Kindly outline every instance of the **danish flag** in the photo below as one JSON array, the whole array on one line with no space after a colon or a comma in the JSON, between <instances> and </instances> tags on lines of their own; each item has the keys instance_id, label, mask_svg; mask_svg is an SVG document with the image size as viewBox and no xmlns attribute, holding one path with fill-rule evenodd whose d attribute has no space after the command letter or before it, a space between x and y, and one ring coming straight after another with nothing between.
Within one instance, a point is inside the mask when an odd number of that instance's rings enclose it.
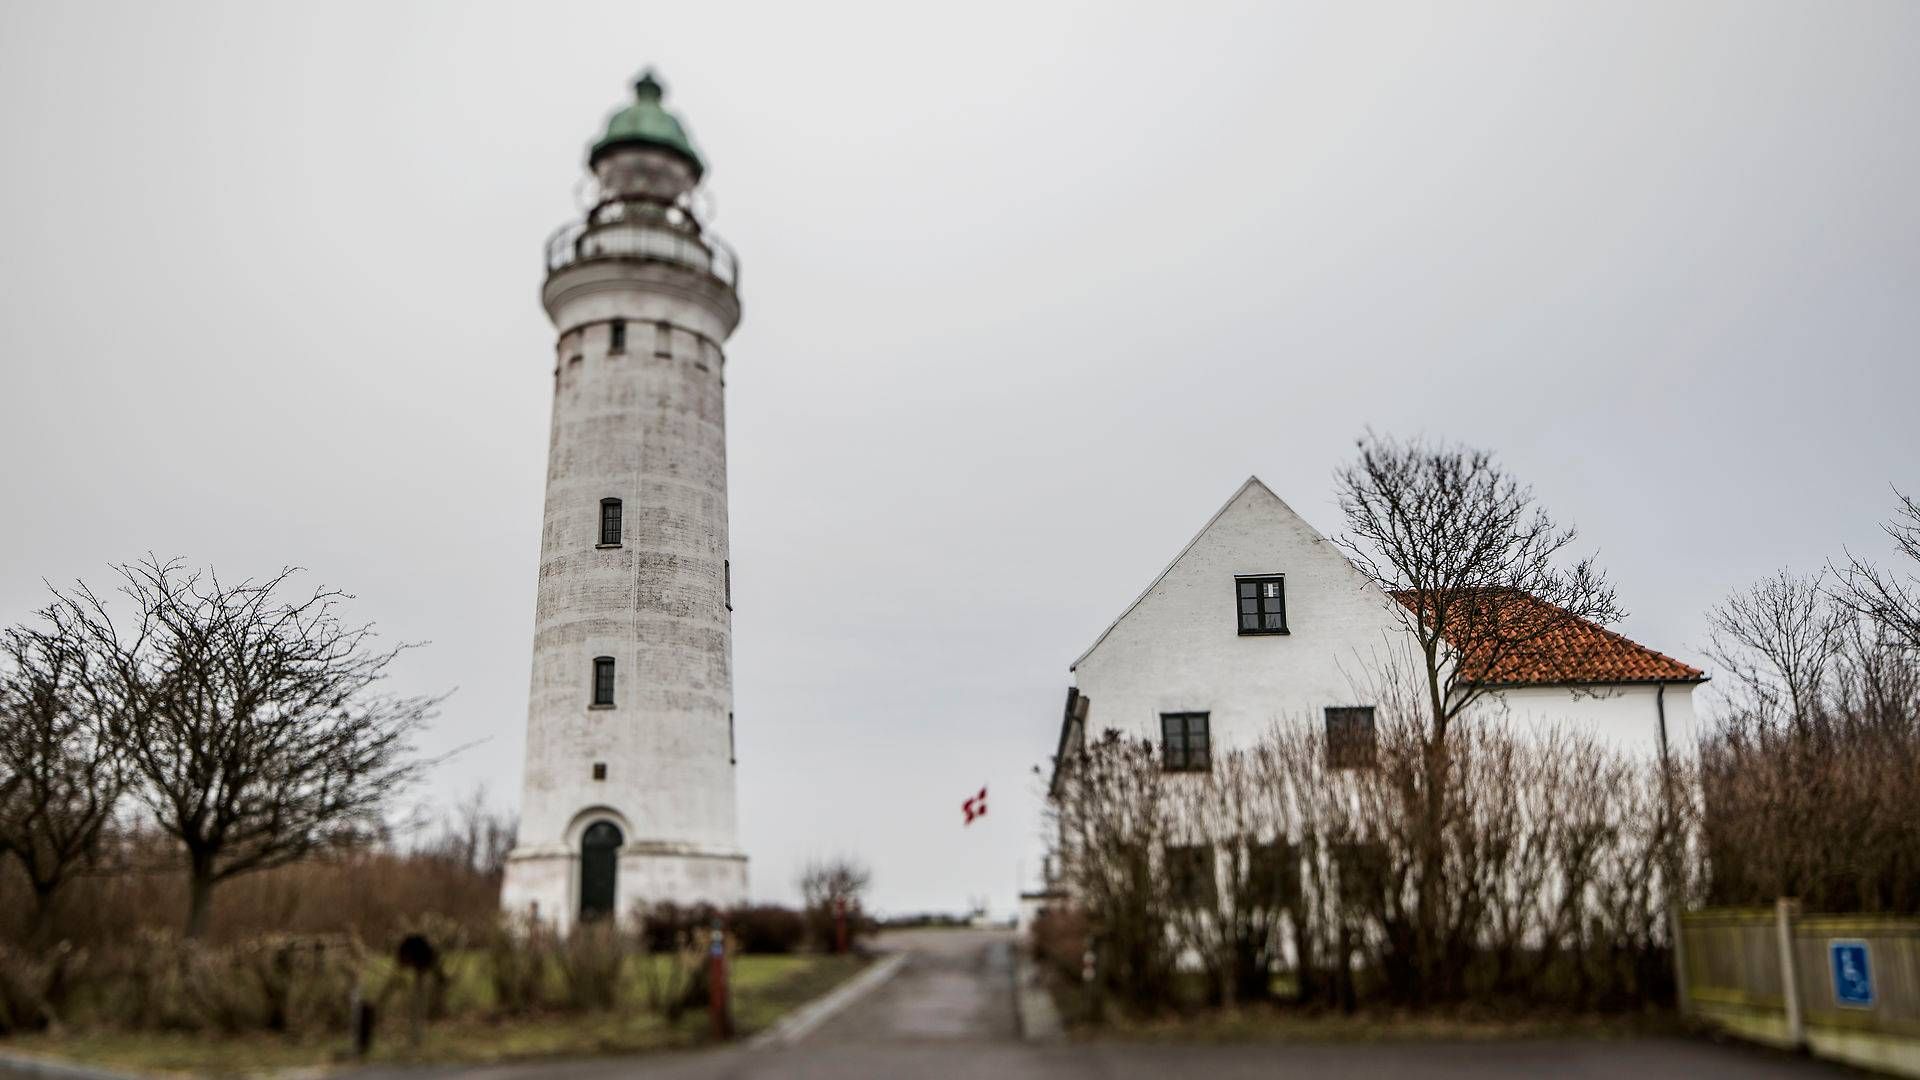
<instances>
[{"instance_id":1,"label":"danish flag","mask_svg":"<svg viewBox=\"0 0 1920 1080\"><path fill-rule=\"evenodd\" d=\"M983 786L977 795L964 801L962 807L965 818L963 825L970 825L976 818L984 816L987 812L987 788Z\"/></svg>"}]
</instances>

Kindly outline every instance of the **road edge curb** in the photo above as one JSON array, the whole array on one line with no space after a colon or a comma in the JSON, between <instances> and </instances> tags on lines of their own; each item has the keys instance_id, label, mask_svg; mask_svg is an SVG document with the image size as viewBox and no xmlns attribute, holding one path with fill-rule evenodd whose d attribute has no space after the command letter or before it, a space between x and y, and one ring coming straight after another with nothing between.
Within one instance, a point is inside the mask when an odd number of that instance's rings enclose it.
<instances>
[{"instance_id":1,"label":"road edge curb","mask_svg":"<svg viewBox=\"0 0 1920 1080\"><path fill-rule=\"evenodd\" d=\"M791 1045L804 1038L828 1020L891 978L905 962L908 956L905 951L888 955L860 974L821 997L795 1010L767 1030L756 1035L747 1042L748 1048L756 1050Z\"/></svg>"},{"instance_id":2,"label":"road edge curb","mask_svg":"<svg viewBox=\"0 0 1920 1080\"><path fill-rule=\"evenodd\" d=\"M1059 1010L1036 965L1020 942L1014 944L1015 963L1013 967L1014 991L1017 1018L1021 1036L1027 1042L1054 1042L1064 1038L1064 1028Z\"/></svg>"},{"instance_id":3,"label":"road edge curb","mask_svg":"<svg viewBox=\"0 0 1920 1080\"><path fill-rule=\"evenodd\" d=\"M25 1054L9 1050L0 1050L0 1076L43 1077L52 1080L140 1080L150 1074L113 1070L66 1061L61 1059Z\"/></svg>"}]
</instances>

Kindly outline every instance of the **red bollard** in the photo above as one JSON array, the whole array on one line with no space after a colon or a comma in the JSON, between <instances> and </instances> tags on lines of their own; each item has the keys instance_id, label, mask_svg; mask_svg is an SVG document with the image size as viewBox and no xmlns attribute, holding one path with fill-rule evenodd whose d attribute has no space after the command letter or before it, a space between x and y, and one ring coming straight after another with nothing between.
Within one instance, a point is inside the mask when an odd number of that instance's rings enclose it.
<instances>
[{"instance_id":1,"label":"red bollard","mask_svg":"<svg viewBox=\"0 0 1920 1080\"><path fill-rule=\"evenodd\" d=\"M712 1036L716 1041L725 1041L732 1037L732 1029L724 935L723 931L717 928L712 931L708 960L709 1005Z\"/></svg>"}]
</instances>

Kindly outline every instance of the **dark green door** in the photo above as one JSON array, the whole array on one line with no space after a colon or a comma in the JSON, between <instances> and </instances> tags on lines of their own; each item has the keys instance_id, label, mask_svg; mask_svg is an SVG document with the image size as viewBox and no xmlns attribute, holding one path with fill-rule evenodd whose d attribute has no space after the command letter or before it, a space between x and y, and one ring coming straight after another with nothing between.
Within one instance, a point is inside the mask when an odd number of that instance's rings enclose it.
<instances>
[{"instance_id":1,"label":"dark green door","mask_svg":"<svg viewBox=\"0 0 1920 1080\"><path fill-rule=\"evenodd\" d=\"M590 921L612 915L615 909L618 852L624 841L619 828L605 821L593 824L585 833L582 843L580 905L581 921Z\"/></svg>"}]
</instances>

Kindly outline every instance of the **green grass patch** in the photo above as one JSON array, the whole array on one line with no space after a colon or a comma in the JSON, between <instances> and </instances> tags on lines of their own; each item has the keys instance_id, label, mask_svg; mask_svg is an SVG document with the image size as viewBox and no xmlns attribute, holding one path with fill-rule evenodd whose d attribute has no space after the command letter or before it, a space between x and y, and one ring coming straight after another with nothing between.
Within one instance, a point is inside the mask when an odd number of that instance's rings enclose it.
<instances>
[{"instance_id":1,"label":"green grass patch","mask_svg":"<svg viewBox=\"0 0 1920 1080\"><path fill-rule=\"evenodd\" d=\"M694 1046L708 1040L708 1019L704 1008L691 1009L672 1024L645 1009L645 975L640 963L674 963L670 957L636 957L623 974L622 1004L605 1012L542 1012L513 1018L495 1015L484 953L465 953L448 958L448 1017L426 1025L418 1046L411 1044L404 1008L397 999L382 1013L373 1063L481 1063L543 1058L625 1054ZM37 1034L0 1040L0 1048L62 1060L144 1072L213 1076L241 1076L282 1069L345 1062L347 1034L293 1037L253 1034L224 1037L200 1033L73 1030L60 1034ZM736 1029L744 1037L769 1027L784 1014L830 990L864 966L860 957L803 955L736 957L731 972ZM388 972L371 970L365 984L375 992Z\"/></svg>"}]
</instances>

